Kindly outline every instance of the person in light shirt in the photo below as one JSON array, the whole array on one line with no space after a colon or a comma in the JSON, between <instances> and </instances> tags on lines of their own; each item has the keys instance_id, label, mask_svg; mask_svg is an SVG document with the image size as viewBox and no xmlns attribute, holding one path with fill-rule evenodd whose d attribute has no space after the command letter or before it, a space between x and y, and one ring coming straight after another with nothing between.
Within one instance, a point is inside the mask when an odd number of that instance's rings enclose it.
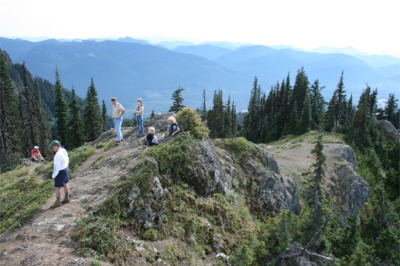
<instances>
[{"instance_id":1,"label":"person in light shirt","mask_svg":"<svg viewBox=\"0 0 400 266\"><path fill-rule=\"evenodd\" d=\"M111 97L112 107L112 118L114 123L114 127L117 135L116 140L116 145L119 145L122 140L123 142L123 137L121 129L122 124L123 120L123 115L125 111L124 107L119 103L115 97L113 97L112 99Z\"/></svg>"},{"instance_id":2,"label":"person in light shirt","mask_svg":"<svg viewBox=\"0 0 400 266\"><path fill-rule=\"evenodd\" d=\"M69 178L69 159L67 151L63 148L58 140L53 140L50 145L50 148L55 152L54 161L54 167L52 177L54 180L54 184L56 199L54 203L50 208L55 208L60 207L64 204L69 203L69 184L68 186ZM65 198L60 202L60 196L62 186L64 188Z\"/></svg>"}]
</instances>

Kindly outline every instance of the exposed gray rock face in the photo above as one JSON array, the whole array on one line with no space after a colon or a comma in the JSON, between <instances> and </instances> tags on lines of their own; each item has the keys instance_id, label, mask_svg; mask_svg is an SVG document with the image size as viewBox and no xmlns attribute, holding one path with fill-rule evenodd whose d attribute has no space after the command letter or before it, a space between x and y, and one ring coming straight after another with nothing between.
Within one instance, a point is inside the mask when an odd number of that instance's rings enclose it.
<instances>
[{"instance_id":1,"label":"exposed gray rock face","mask_svg":"<svg viewBox=\"0 0 400 266\"><path fill-rule=\"evenodd\" d=\"M256 178L252 179L256 182L259 190L252 191L255 195L256 202L252 202L252 206L257 213L260 212L264 215L271 215L276 214L281 210L288 210L294 213L299 213L301 210L301 204L300 206L298 191L296 186L290 177L280 176L274 172L260 164L253 161L249 161L248 166L252 171L252 175Z\"/></svg>"},{"instance_id":2,"label":"exposed gray rock face","mask_svg":"<svg viewBox=\"0 0 400 266\"><path fill-rule=\"evenodd\" d=\"M164 190L161 185L161 183L158 176L153 176L149 184L149 188L141 188L138 186L133 187L129 194L127 201L128 205L127 212L133 217L145 228L151 228L160 224L162 220L162 202L164 194ZM149 160L154 167L157 173L158 168L157 163L153 160L147 158L144 160Z\"/></svg>"},{"instance_id":3,"label":"exposed gray rock face","mask_svg":"<svg viewBox=\"0 0 400 266\"><path fill-rule=\"evenodd\" d=\"M257 145L255 145L256 148L260 154L263 159L263 164L275 173L280 174L280 172L278 164L271 154L266 151L266 149L262 148L261 148Z\"/></svg>"},{"instance_id":4,"label":"exposed gray rock face","mask_svg":"<svg viewBox=\"0 0 400 266\"><path fill-rule=\"evenodd\" d=\"M217 156L216 150L210 139L207 138L199 143L201 154L198 159L199 171L199 176L207 176L210 181L211 185L210 189L203 191L205 194L209 194L211 192L215 192L224 194L228 191L232 189L232 176L226 173L221 163L218 159L218 154ZM204 180L206 178L200 178Z\"/></svg>"},{"instance_id":5,"label":"exposed gray rock face","mask_svg":"<svg viewBox=\"0 0 400 266\"><path fill-rule=\"evenodd\" d=\"M164 192L159 181L158 177L154 177L153 182L150 193L146 195L140 191L140 188L136 186L131 191L128 198L129 203L128 212L137 220L142 223L147 227L153 227L154 221L158 221L161 214L161 203Z\"/></svg>"},{"instance_id":6,"label":"exposed gray rock face","mask_svg":"<svg viewBox=\"0 0 400 266\"><path fill-rule=\"evenodd\" d=\"M326 181L330 196L339 204L335 204L341 213L346 216L351 216L356 211L363 207L369 196L370 192L368 184L364 179L355 173L355 171L357 164L356 156L353 149L347 145L341 144L327 144L324 148L324 153L326 154L328 161L334 162L327 166L326 177Z\"/></svg>"},{"instance_id":7,"label":"exposed gray rock face","mask_svg":"<svg viewBox=\"0 0 400 266\"><path fill-rule=\"evenodd\" d=\"M400 134L399 132L390 121L384 120L380 120L376 122L377 126L383 131L384 135L396 141L400 140Z\"/></svg>"}]
</instances>

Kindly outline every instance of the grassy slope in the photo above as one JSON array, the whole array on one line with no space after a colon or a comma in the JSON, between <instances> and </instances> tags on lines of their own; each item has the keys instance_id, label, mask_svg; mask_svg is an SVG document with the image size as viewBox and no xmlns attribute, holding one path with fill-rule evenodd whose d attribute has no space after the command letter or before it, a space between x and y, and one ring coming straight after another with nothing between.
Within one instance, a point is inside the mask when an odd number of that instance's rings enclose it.
<instances>
[{"instance_id":1,"label":"grassy slope","mask_svg":"<svg viewBox=\"0 0 400 266\"><path fill-rule=\"evenodd\" d=\"M49 162L39 166L31 173L28 166L22 166L12 171L0 174L0 234L6 231L12 231L20 227L30 219L42 206L53 193L53 182L51 179L51 173L53 168L53 164ZM70 160L70 167L72 171L94 153L95 149L90 147L82 147L74 150L69 154Z\"/></svg>"}]
</instances>

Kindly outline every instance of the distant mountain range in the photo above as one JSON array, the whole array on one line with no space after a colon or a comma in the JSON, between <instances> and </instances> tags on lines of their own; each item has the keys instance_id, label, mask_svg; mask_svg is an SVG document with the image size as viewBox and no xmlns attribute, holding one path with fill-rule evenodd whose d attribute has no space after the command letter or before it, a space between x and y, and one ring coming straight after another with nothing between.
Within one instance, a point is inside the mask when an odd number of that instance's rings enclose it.
<instances>
[{"instance_id":1,"label":"distant mountain range","mask_svg":"<svg viewBox=\"0 0 400 266\"><path fill-rule=\"evenodd\" d=\"M204 88L210 105L214 90L223 89L226 98L230 95L240 109L247 108L248 100L254 77L257 76L263 90L268 91L270 87L290 74L292 86L298 69L304 67L311 83L318 78L321 86L326 86L323 93L328 102L343 70L347 94L351 93L357 98L367 83L373 88L378 88L379 98L386 98L390 92L398 92L400 87L400 58L376 55L371 56L353 53L353 55L329 52L326 48L319 52L309 52L286 48L279 49L265 46L249 45L238 46L234 44L224 43L208 43L197 45L186 43L165 42L156 44L130 38L123 38L115 40L88 40L70 41L49 40L34 42L17 39L0 38L0 47L9 54L14 63L25 62L29 70L36 75L54 82L56 66L58 67L63 85L67 88L74 88L80 96L84 97L91 78L93 78L99 94L99 99L108 101L112 96L119 98L128 109L133 109L136 98L143 97L148 114L153 110L157 112L166 112L171 104L171 93L180 86L186 89L183 93L186 105L194 107L200 106L202 101L201 96Z\"/></svg>"}]
</instances>

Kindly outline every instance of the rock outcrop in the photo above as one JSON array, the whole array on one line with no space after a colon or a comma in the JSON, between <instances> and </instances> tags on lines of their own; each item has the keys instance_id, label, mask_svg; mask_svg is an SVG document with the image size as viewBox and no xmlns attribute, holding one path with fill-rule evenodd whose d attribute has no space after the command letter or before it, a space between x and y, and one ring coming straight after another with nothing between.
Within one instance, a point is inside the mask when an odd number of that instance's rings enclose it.
<instances>
[{"instance_id":1,"label":"rock outcrop","mask_svg":"<svg viewBox=\"0 0 400 266\"><path fill-rule=\"evenodd\" d=\"M130 171L135 172L141 171L136 167L150 166L150 175L143 179L150 180L146 186L135 186L130 190L126 203L128 213L144 228L149 228L162 226L163 218L162 208L164 192L169 190L168 184L183 182L196 192L200 197L207 197L215 193L225 194L233 189L233 183L239 172L246 172L246 190L248 194L248 204L252 211L263 216L268 216L276 214L282 210L288 210L294 213L299 213L301 209L299 201L298 189L290 177L279 175L279 168L277 163L269 153L263 148L258 147L254 149L260 153L251 158L246 159L246 164L243 168L228 157L224 159L217 154L217 150L212 140L208 138L201 140L196 140L187 155L188 159L186 166L182 166L184 170L184 175L176 170L176 165L172 164L161 172L157 160L148 157L140 159L146 163L140 163ZM181 135L182 139L190 136Z\"/></svg>"},{"instance_id":2,"label":"rock outcrop","mask_svg":"<svg viewBox=\"0 0 400 266\"><path fill-rule=\"evenodd\" d=\"M334 204L342 214L346 216L351 216L358 210L362 208L368 199L370 192L368 183L360 176L356 174L357 161L355 153L351 147L347 145L335 143L336 144L329 144L325 145L324 150L328 161L326 177L327 186L329 189L328 193L334 198L337 204Z\"/></svg>"},{"instance_id":3,"label":"rock outcrop","mask_svg":"<svg viewBox=\"0 0 400 266\"><path fill-rule=\"evenodd\" d=\"M399 141L400 139L400 134L399 132L390 121L384 120L380 120L376 122L377 126L382 130L385 136L395 141Z\"/></svg>"}]
</instances>

